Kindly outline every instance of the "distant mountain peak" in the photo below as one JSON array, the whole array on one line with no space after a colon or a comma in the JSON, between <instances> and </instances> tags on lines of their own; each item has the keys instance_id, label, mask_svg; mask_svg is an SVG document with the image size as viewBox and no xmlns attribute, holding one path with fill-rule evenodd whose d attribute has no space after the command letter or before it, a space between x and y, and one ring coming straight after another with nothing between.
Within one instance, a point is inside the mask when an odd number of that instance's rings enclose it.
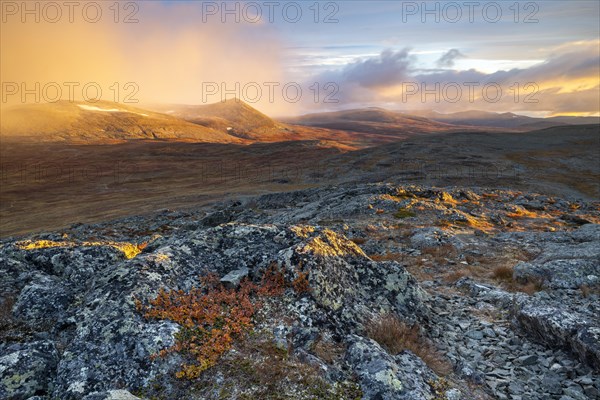
<instances>
[{"instance_id":1,"label":"distant mountain peak","mask_svg":"<svg viewBox=\"0 0 600 400\"><path fill-rule=\"evenodd\" d=\"M238 98L229 98L224 100L209 104L193 105L170 105L158 106L158 111L167 112L171 115L202 126L208 127L215 130L246 139L260 139L264 136L277 130L275 122L269 117L242 100Z\"/></svg>"}]
</instances>

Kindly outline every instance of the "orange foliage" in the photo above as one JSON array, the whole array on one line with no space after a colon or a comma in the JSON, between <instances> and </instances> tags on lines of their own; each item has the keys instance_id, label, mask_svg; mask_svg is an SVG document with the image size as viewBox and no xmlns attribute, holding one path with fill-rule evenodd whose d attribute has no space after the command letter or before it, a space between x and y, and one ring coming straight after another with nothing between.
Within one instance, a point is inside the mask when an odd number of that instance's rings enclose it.
<instances>
[{"instance_id":1,"label":"orange foliage","mask_svg":"<svg viewBox=\"0 0 600 400\"><path fill-rule=\"evenodd\" d=\"M308 279L308 272L304 272L300 271L299 273L298 271L298 277L292 282L292 286L296 292L300 294L305 293L309 293L311 290Z\"/></svg>"},{"instance_id":2,"label":"orange foliage","mask_svg":"<svg viewBox=\"0 0 600 400\"><path fill-rule=\"evenodd\" d=\"M143 306L139 300L135 300L136 307L146 318L173 321L182 326L175 338L175 345L160 352L157 356L165 356L174 352L191 356L196 362L183 365L176 375L178 378L195 379L204 371L214 365L222 355L231 348L235 340L243 336L253 328L252 318L261 306L257 298L267 296L278 296L283 294L286 285L283 273L278 268L276 263L272 263L265 273L260 285L244 280L238 289L226 289L215 274L209 274L201 278L202 288L192 288L187 294L181 290L160 290L156 298L150 301L148 306Z\"/></svg>"},{"instance_id":3,"label":"orange foliage","mask_svg":"<svg viewBox=\"0 0 600 400\"><path fill-rule=\"evenodd\" d=\"M277 264L274 262L269 265L263 276L259 290L259 295L276 296L282 295L285 290L286 284L284 274L280 270Z\"/></svg>"},{"instance_id":4,"label":"orange foliage","mask_svg":"<svg viewBox=\"0 0 600 400\"><path fill-rule=\"evenodd\" d=\"M194 288L188 293L181 291L166 291L161 289L156 299L152 300L149 307L145 311L145 317L153 319L168 319L182 325L176 336L176 344L171 348L161 351L160 355L163 356L171 352L178 352L190 355L195 358L198 364L184 364L177 374L178 378L194 379L203 371L214 365L221 355L231 348L234 339L239 337L252 328L252 317L256 311L256 306L249 298L254 286L246 282L237 290L229 290L222 287L210 287L205 290Z\"/></svg>"}]
</instances>

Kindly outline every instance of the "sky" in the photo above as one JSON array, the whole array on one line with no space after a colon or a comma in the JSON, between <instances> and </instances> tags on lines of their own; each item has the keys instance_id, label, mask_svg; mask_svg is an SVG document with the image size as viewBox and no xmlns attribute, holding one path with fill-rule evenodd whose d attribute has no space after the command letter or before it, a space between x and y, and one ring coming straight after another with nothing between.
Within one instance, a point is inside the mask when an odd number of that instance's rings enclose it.
<instances>
[{"instance_id":1,"label":"sky","mask_svg":"<svg viewBox=\"0 0 600 400\"><path fill-rule=\"evenodd\" d=\"M70 98L88 101L103 100L119 102L197 104L216 102L226 97L239 97L273 117L348 108L381 107L398 110L430 109L445 112L475 109L540 116L565 115L600 115L600 1L421 1L221 2L173 1L115 2L76 2L72 9L57 1L53 7L37 0L26 3L2 0L1 47L2 105Z\"/></svg>"}]
</instances>

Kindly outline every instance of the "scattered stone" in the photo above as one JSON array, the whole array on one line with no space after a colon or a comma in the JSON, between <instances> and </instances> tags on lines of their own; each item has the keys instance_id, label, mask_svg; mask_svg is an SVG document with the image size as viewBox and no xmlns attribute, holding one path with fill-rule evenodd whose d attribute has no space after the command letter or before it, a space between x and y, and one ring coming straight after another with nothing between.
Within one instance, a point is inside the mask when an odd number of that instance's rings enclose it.
<instances>
[{"instance_id":1,"label":"scattered stone","mask_svg":"<svg viewBox=\"0 0 600 400\"><path fill-rule=\"evenodd\" d=\"M244 267L230 272L226 275L220 279L226 288L231 289L237 288L240 285L241 281L249 275L249 269Z\"/></svg>"},{"instance_id":2,"label":"scattered stone","mask_svg":"<svg viewBox=\"0 0 600 400\"><path fill-rule=\"evenodd\" d=\"M531 355L527 356L523 356L518 358L517 360L520 364L525 366L534 365L538 362L538 356L536 355Z\"/></svg>"}]
</instances>

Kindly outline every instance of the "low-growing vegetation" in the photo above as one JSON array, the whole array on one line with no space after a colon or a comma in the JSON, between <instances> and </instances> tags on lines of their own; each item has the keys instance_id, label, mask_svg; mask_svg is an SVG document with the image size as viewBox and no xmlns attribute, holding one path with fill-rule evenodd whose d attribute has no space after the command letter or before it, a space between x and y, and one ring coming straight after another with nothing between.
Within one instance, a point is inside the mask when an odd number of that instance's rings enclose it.
<instances>
[{"instance_id":1,"label":"low-growing vegetation","mask_svg":"<svg viewBox=\"0 0 600 400\"><path fill-rule=\"evenodd\" d=\"M394 314L388 313L379 316L370 320L366 326L366 332L369 337L377 342L391 354L395 355L405 350L409 350L420 358L434 371L439 375L444 376L452 372L452 367L448 360L436 349L432 342L422 335L418 324L409 325L402 321Z\"/></svg>"},{"instance_id":2,"label":"low-growing vegetation","mask_svg":"<svg viewBox=\"0 0 600 400\"><path fill-rule=\"evenodd\" d=\"M220 399L226 399L235 398L247 400L255 399L268 400L278 400L294 398L299 398L311 400L357 400L362 398L362 393L358 384L352 381L347 381L332 383L326 380L318 366L305 363L301 361L291 353L289 349L276 345L270 332L259 331L251 333L234 345L233 351L222 357L218 364L195 382L191 390L201 398L213 398L216 390ZM216 375L220 376L222 381L216 388L214 380Z\"/></svg>"},{"instance_id":3,"label":"low-growing vegetation","mask_svg":"<svg viewBox=\"0 0 600 400\"><path fill-rule=\"evenodd\" d=\"M513 268L510 266L505 265L501 265L494 268L493 273L493 277L497 280L510 282L513 278Z\"/></svg>"},{"instance_id":4,"label":"low-growing vegetation","mask_svg":"<svg viewBox=\"0 0 600 400\"><path fill-rule=\"evenodd\" d=\"M112 247L122 252L125 258L132 259L142 252L145 247L147 247L147 243L140 243L140 244L124 242L104 241L85 241L81 242L65 241L40 240L36 241L26 240L28 241L17 242L16 246L23 250L31 250L51 248L62 247L62 248L79 247L90 247L107 246Z\"/></svg>"},{"instance_id":5,"label":"low-growing vegetation","mask_svg":"<svg viewBox=\"0 0 600 400\"><path fill-rule=\"evenodd\" d=\"M424 247L420 250L423 256L431 256L432 260L440 262L446 259L456 258L458 254L456 247L449 243L438 246Z\"/></svg>"},{"instance_id":6,"label":"low-growing vegetation","mask_svg":"<svg viewBox=\"0 0 600 400\"><path fill-rule=\"evenodd\" d=\"M448 283L454 284L455 283L460 279L469 275L467 270L461 269L459 270L455 270L450 272L443 277L443 280Z\"/></svg>"},{"instance_id":7,"label":"low-growing vegetation","mask_svg":"<svg viewBox=\"0 0 600 400\"><path fill-rule=\"evenodd\" d=\"M373 254L368 256L374 261L380 262L383 261L396 261L400 262L401 261L406 257L404 254L400 253L387 252L383 254Z\"/></svg>"},{"instance_id":8,"label":"low-growing vegetation","mask_svg":"<svg viewBox=\"0 0 600 400\"><path fill-rule=\"evenodd\" d=\"M367 239L366 238L356 237L354 238L352 238L351 241L358 245L362 245L362 244L366 243Z\"/></svg>"},{"instance_id":9,"label":"low-growing vegetation","mask_svg":"<svg viewBox=\"0 0 600 400\"><path fill-rule=\"evenodd\" d=\"M308 279L308 271L304 272L300 271L299 273L298 271L298 277L292 281L292 286L297 293L300 294L310 293L311 290L310 285Z\"/></svg>"},{"instance_id":10,"label":"low-growing vegetation","mask_svg":"<svg viewBox=\"0 0 600 400\"><path fill-rule=\"evenodd\" d=\"M428 381L429 386L431 387L433 391L435 396L433 400L449 400L445 393L453 387L448 380L444 378L440 378L440 379Z\"/></svg>"},{"instance_id":11,"label":"low-growing vegetation","mask_svg":"<svg viewBox=\"0 0 600 400\"><path fill-rule=\"evenodd\" d=\"M175 376L179 378L193 379L198 377L202 372L214 365L221 355L232 347L233 341L248 332L252 327L252 319L259 305L250 297L258 291L257 287L248 282L244 282L238 290L224 288L216 276L211 275L203 279L203 288L194 288L187 293L180 290L167 291L161 288L157 297L145 308L138 302L138 309L144 312L145 317L151 319L167 319L178 323L182 327L175 336L176 344L170 348L161 351L158 355L163 356L173 352L181 353L192 358L193 362L184 364Z\"/></svg>"},{"instance_id":12,"label":"low-growing vegetation","mask_svg":"<svg viewBox=\"0 0 600 400\"><path fill-rule=\"evenodd\" d=\"M583 297L587 298L593 295L600 295L600 287L598 286L591 286L586 284L582 284L579 288Z\"/></svg>"},{"instance_id":13,"label":"low-growing vegetation","mask_svg":"<svg viewBox=\"0 0 600 400\"><path fill-rule=\"evenodd\" d=\"M513 276L513 266L502 265L494 268L492 272L493 278L502 283L504 288L510 291L519 291L531 295L542 290L544 282L542 278L530 277L516 281Z\"/></svg>"},{"instance_id":14,"label":"low-growing vegetation","mask_svg":"<svg viewBox=\"0 0 600 400\"><path fill-rule=\"evenodd\" d=\"M231 349L235 341L243 337L253 329L253 317L261 307L263 298L282 295L287 287L291 287L299 294L311 291L308 281L308 272L299 272L299 277L290 284L286 282L284 275L279 269L276 263L272 263L265 271L260 284L255 284L248 280L244 280L237 289L226 288L215 274L210 274L201 278L201 287L191 289L188 293L181 290L160 290L157 296L146 307L136 298L136 307L147 319L172 320L181 326L175 338L175 345L160 352L156 356L165 356L171 353L179 353L190 358L191 362L185 363L175 375L180 379L195 379L203 372L214 365L224 353Z\"/></svg>"},{"instance_id":15,"label":"low-growing vegetation","mask_svg":"<svg viewBox=\"0 0 600 400\"><path fill-rule=\"evenodd\" d=\"M313 353L322 360L329 364L331 364L342 359L346 349L344 345L339 343L335 342L329 338L326 338L321 335L319 335L318 339L314 343L311 348L312 353Z\"/></svg>"}]
</instances>

